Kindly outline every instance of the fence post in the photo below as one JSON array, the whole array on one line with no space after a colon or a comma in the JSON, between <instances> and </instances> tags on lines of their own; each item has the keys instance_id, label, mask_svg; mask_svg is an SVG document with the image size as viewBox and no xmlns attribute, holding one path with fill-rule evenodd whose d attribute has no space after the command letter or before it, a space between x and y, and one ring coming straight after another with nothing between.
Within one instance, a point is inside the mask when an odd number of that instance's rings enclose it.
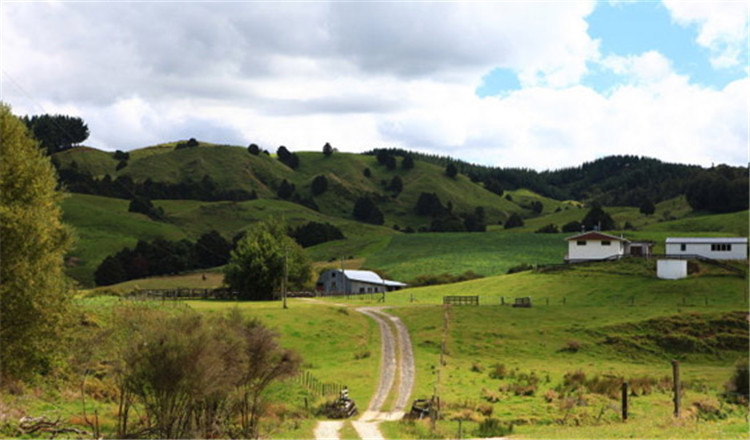
<instances>
[{"instance_id":1,"label":"fence post","mask_svg":"<svg viewBox=\"0 0 750 440\"><path fill-rule=\"evenodd\" d=\"M462 419L459 419L458 422L458 440L461 440L462 438Z\"/></svg>"},{"instance_id":2,"label":"fence post","mask_svg":"<svg viewBox=\"0 0 750 440\"><path fill-rule=\"evenodd\" d=\"M674 416L679 418L680 414L680 395L681 391L680 380L680 376L679 361L673 359L672 363L673 371L673 376L674 402Z\"/></svg>"},{"instance_id":3,"label":"fence post","mask_svg":"<svg viewBox=\"0 0 750 440\"><path fill-rule=\"evenodd\" d=\"M548 297L544 298L546 299L546 305L549 305L549 298Z\"/></svg>"},{"instance_id":4,"label":"fence post","mask_svg":"<svg viewBox=\"0 0 750 440\"><path fill-rule=\"evenodd\" d=\"M628 382L623 382L622 385L622 419L623 421L627 421L628 417Z\"/></svg>"},{"instance_id":5,"label":"fence post","mask_svg":"<svg viewBox=\"0 0 750 440\"><path fill-rule=\"evenodd\" d=\"M501 305L505 305L504 296L501 296Z\"/></svg>"}]
</instances>

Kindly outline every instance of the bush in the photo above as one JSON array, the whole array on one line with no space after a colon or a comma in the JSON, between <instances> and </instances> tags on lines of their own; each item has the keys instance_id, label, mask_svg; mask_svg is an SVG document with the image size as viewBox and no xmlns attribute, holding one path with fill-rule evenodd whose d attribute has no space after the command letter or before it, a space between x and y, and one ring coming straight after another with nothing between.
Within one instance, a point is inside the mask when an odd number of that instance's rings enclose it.
<instances>
[{"instance_id":1,"label":"bush","mask_svg":"<svg viewBox=\"0 0 750 440\"><path fill-rule=\"evenodd\" d=\"M535 233L558 233L559 231L556 225L554 224L549 224L545 226L536 230Z\"/></svg>"},{"instance_id":2,"label":"bush","mask_svg":"<svg viewBox=\"0 0 750 440\"><path fill-rule=\"evenodd\" d=\"M507 369L504 364L496 363L491 366L490 369L489 373L489 377L493 379L503 379L507 374Z\"/></svg>"},{"instance_id":3,"label":"bush","mask_svg":"<svg viewBox=\"0 0 750 440\"><path fill-rule=\"evenodd\" d=\"M345 237L339 228L329 223L310 222L293 230L290 235L293 238L304 248L316 245L322 243L335 240L345 239Z\"/></svg>"},{"instance_id":4,"label":"bush","mask_svg":"<svg viewBox=\"0 0 750 440\"><path fill-rule=\"evenodd\" d=\"M314 196L317 196L324 193L328 187L328 183L326 177L323 175L319 175L314 178L311 184L311 191Z\"/></svg>"},{"instance_id":5,"label":"bush","mask_svg":"<svg viewBox=\"0 0 750 440\"><path fill-rule=\"evenodd\" d=\"M728 400L739 403L747 403L750 393L749 370L749 366L748 359L743 359L736 363L733 375L725 387Z\"/></svg>"},{"instance_id":6,"label":"bush","mask_svg":"<svg viewBox=\"0 0 750 440\"><path fill-rule=\"evenodd\" d=\"M533 266L529 264L525 263L520 264L512 267L508 269L506 273L509 274L517 273L519 272L532 270Z\"/></svg>"},{"instance_id":7,"label":"bush","mask_svg":"<svg viewBox=\"0 0 750 440\"><path fill-rule=\"evenodd\" d=\"M290 198L296 189L294 184L290 184L286 179L284 179L278 189L277 194L279 198L286 200Z\"/></svg>"},{"instance_id":8,"label":"bush","mask_svg":"<svg viewBox=\"0 0 750 440\"><path fill-rule=\"evenodd\" d=\"M383 214L369 197L359 197L355 203L353 211L353 215L356 220L377 225L382 225L384 222L384 218Z\"/></svg>"},{"instance_id":9,"label":"bush","mask_svg":"<svg viewBox=\"0 0 750 440\"><path fill-rule=\"evenodd\" d=\"M513 433L513 427L512 423L505 425L495 418L488 417L480 423L477 429L473 434L477 437L483 438L490 437L503 437Z\"/></svg>"},{"instance_id":10,"label":"bush","mask_svg":"<svg viewBox=\"0 0 750 440\"><path fill-rule=\"evenodd\" d=\"M562 351L567 352L574 353L578 352L581 348L581 346L582 346L580 342L576 340L568 340L565 345L561 350Z\"/></svg>"},{"instance_id":11,"label":"bush","mask_svg":"<svg viewBox=\"0 0 750 440\"><path fill-rule=\"evenodd\" d=\"M261 151L258 145L254 143L251 143L247 148L249 153L253 155L257 156L259 155Z\"/></svg>"},{"instance_id":12,"label":"bush","mask_svg":"<svg viewBox=\"0 0 750 440\"><path fill-rule=\"evenodd\" d=\"M457 167L452 163L450 163L446 166L445 173L449 178L454 178L457 176L458 172Z\"/></svg>"},{"instance_id":13,"label":"bush","mask_svg":"<svg viewBox=\"0 0 750 440\"><path fill-rule=\"evenodd\" d=\"M504 228L505 229L509 229L523 226L524 224L523 220L522 219L517 213L513 213L505 223Z\"/></svg>"},{"instance_id":14,"label":"bush","mask_svg":"<svg viewBox=\"0 0 750 440\"><path fill-rule=\"evenodd\" d=\"M565 224L562 228L562 232L573 232L571 233L581 232L582 228L582 224L580 222L576 221L572 221L570 222Z\"/></svg>"},{"instance_id":15,"label":"bush","mask_svg":"<svg viewBox=\"0 0 750 440\"><path fill-rule=\"evenodd\" d=\"M298 168L299 164L299 160L298 156L294 153L290 152L286 147L282 145L277 150L277 154L278 160L285 164L290 168L294 170Z\"/></svg>"}]
</instances>

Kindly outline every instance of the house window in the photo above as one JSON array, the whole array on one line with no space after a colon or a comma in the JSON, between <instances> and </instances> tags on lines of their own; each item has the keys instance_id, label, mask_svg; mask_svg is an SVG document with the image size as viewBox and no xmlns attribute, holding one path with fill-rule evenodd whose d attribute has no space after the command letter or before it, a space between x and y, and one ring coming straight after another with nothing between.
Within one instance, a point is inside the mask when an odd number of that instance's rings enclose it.
<instances>
[{"instance_id":1,"label":"house window","mask_svg":"<svg viewBox=\"0 0 750 440\"><path fill-rule=\"evenodd\" d=\"M604 239L601 243L602 246L609 246L611 245L611 241L605 240Z\"/></svg>"},{"instance_id":2,"label":"house window","mask_svg":"<svg viewBox=\"0 0 750 440\"><path fill-rule=\"evenodd\" d=\"M331 283L331 287L332 291L334 289L336 289L336 287L337 287L335 282L333 282Z\"/></svg>"},{"instance_id":3,"label":"house window","mask_svg":"<svg viewBox=\"0 0 750 440\"><path fill-rule=\"evenodd\" d=\"M364 287L360 287L359 289L359 293L365 293L365 289Z\"/></svg>"},{"instance_id":4,"label":"house window","mask_svg":"<svg viewBox=\"0 0 750 440\"><path fill-rule=\"evenodd\" d=\"M588 243L586 241L582 240L578 240L577 242L577 246L584 246Z\"/></svg>"},{"instance_id":5,"label":"house window","mask_svg":"<svg viewBox=\"0 0 750 440\"><path fill-rule=\"evenodd\" d=\"M711 250L714 251L724 252L727 251L731 251L731 245L729 244L712 244L711 246Z\"/></svg>"},{"instance_id":6,"label":"house window","mask_svg":"<svg viewBox=\"0 0 750 440\"><path fill-rule=\"evenodd\" d=\"M331 275L332 278L335 278L337 273L338 272L332 272Z\"/></svg>"},{"instance_id":7,"label":"house window","mask_svg":"<svg viewBox=\"0 0 750 440\"><path fill-rule=\"evenodd\" d=\"M680 246L680 250L681 252L685 252L686 250L686 244L681 244Z\"/></svg>"}]
</instances>

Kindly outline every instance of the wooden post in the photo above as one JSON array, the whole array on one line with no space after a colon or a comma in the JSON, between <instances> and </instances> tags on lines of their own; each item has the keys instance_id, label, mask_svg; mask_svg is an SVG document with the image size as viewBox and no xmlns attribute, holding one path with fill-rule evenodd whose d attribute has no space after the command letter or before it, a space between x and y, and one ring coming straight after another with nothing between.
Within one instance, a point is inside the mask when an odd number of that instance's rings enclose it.
<instances>
[{"instance_id":1,"label":"wooden post","mask_svg":"<svg viewBox=\"0 0 750 440\"><path fill-rule=\"evenodd\" d=\"M458 422L458 440L461 440L462 438L462 419L459 419Z\"/></svg>"},{"instance_id":2,"label":"wooden post","mask_svg":"<svg viewBox=\"0 0 750 440\"><path fill-rule=\"evenodd\" d=\"M549 305L549 298L548 297L544 299L546 299L546 305Z\"/></svg>"},{"instance_id":3,"label":"wooden post","mask_svg":"<svg viewBox=\"0 0 750 440\"><path fill-rule=\"evenodd\" d=\"M622 419L623 421L627 421L628 417L628 382L623 382L622 385Z\"/></svg>"},{"instance_id":4,"label":"wooden post","mask_svg":"<svg viewBox=\"0 0 750 440\"><path fill-rule=\"evenodd\" d=\"M679 361L673 359L672 364L673 370L673 374L674 406L674 416L679 418L680 414L680 392L681 394L680 378Z\"/></svg>"},{"instance_id":5,"label":"wooden post","mask_svg":"<svg viewBox=\"0 0 750 440\"><path fill-rule=\"evenodd\" d=\"M563 305L567 304L566 303L566 297L563 297Z\"/></svg>"},{"instance_id":6,"label":"wooden post","mask_svg":"<svg viewBox=\"0 0 750 440\"><path fill-rule=\"evenodd\" d=\"M501 296L501 305L505 305L504 296Z\"/></svg>"}]
</instances>

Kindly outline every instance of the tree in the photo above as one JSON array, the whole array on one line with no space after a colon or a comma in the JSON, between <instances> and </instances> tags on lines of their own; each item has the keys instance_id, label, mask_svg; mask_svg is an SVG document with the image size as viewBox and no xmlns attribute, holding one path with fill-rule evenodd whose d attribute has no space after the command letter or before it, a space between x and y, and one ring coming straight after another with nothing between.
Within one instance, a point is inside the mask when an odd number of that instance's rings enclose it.
<instances>
[{"instance_id":1,"label":"tree","mask_svg":"<svg viewBox=\"0 0 750 440\"><path fill-rule=\"evenodd\" d=\"M548 224L536 230L535 233L557 233L559 232L557 226L554 224Z\"/></svg>"},{"instance_id":2,"label":"tree","mask_svg":"<svg viewBox=\"0 0 750 440\"><path fill-rule=\"evenodd\" d=\"M323 149L323 153L326 157L330 157L333 153L333 148L328 142L324 145Z\"/></svg>"},{"instance_id":3,"label":"tree","mask_svg":"<svg viewBox=\"0 0 750 440\"><path fill-rule=\"evenodd\" d=\"M409 170L414 168L414 161L412 156L408 154L404 156L402 163L402 169Z\"/></svg>"},{"instance_id":4,"label":"tree","mask_svg":"<svg viewBox=\"0 0 750 440\"><path fill-rule=\"evenodd\" d=\"M386 159L385 164L388 170L395 170L397 164L395 156L388 155Z\"/></svg>"},{"instance_id":5,"label":"tree","mask_svg":"<svg viewBox=\"0 0 750 440\"><path fill-rule=\"evenodd\" d=\"M581 232L582 228L582 224L580 222L576 221L571 221L562 226L562 229L561 227L562 232Z\"/></svg>"},{"instance_id":6,"label":"tree","mask_svg":"<svg viewBox=\"0 0 750 440\"><path fill-rule=\"evenodd\" d=\"M248 147L248 152L253 155L257 156L259 155L261 151L258 145L254 143L250 143Z\"/></svg>"},{"instance_id":7,"label":"tree","mask_svg":"<svg viewBox=\"0 0 750 440\"><path fill-rule=\"evenodd\" d=\"M439 217L446 213L446 208L441 203L438 197L435 193L426 193L421 193L415 206L415 210L418 215L425 215L433 217Z\"/></svg>"},{"instance_id":8,"label":"tree","mask_svg":"<svg viewBox=\"0 0 750 440\"><path fill-rule=\"evenodd\" d=\"M10 107L0 103L0 125L2 132L0 139L0 238L2 242L0 249L0 308L2 315L0 322L0 354L3 378L25 379L35 374L48 373L54 361L61 354L61 337L69 308L70 300L63 270L63 258L71 243L71 235L62 222L62 214L59 205L62 196L56 191L57 181L54 168L20 120L11 113Z\"/></svg>"},{"instance_id":9,"label":"tree","mask_svg":"<svg viewBox=\"0 0 750 440\"><path fill-rule=\"evenodd\" d=\"M501 183L497 179L490 177L484 183L486 189L498 195L498 196L502 196L504 192L504 189ZM510 195L507 196L510 197Z\"/></svg>"},{"instance_id":10,"label":"tree","mask_svg":"<svg viewBox=\"0 0 750 440\"><path fill-rule=\"evenodd\" d=\"M197 241L195 245L195 249L198 265L203 268L215 267L226 264L229 258L231 249L231 245L216 229L202 235Z\"/></svg>"},{"instance_id":11,"label":"tree","mask_svg":"<svg viewBox=\"0 0 750 440\"><path fill-rule=\"evenodd\" d=\"M155 220L163 219L164 215L164 210L160 207L155 207L151 201L148 197L140 196L135 196L131 201L129 205L128 211L131 212L141 213L146 215Z\"/></svg>"},{"instance_id":12,"label":"tree","mask_svg":"<svg viewBox=\"0 0 750 440\"><path fill-rule=\"evenodd\" d=\"M394 177L391 181L388 187L389 190L394 192L395 194L399 194L403 189L403 184L402 179L398 176L394 176Z\"/></svg>"},{"instance_id":13,"label":"tree","mask_svg":"<svg viewBox=\"0 0 750 440\"><path fill-rule=\"evenodd\" d=\"M369 168L365 168L363 171L363 175L368 178L371 177L371 170Z\"/></svg>"},{"instance_id":14,"label":"tree","mask_svg":"<svg viewBox=\"0 0 750 440\"><path fill-rule=\"evenodd\" d=\"M517 213L513 213L504 224L504 229L512 229L510 228L520 227L524 225L524 223L522 219Z\"/></svg>"},{"instance_id":15,"label":"tree","mask_svg":"<svg viewBox=\"0 0 750 440\"><path fill-rule=\"evenodd\" d=\"M279 198L286 200L290 198L296 189L294 184L290 184L286 179L284 179L278 189L277 194Z\"/></svg>"},{"instance_id":16,"label":"tree","mask_svg":"<svg viewBox=\"0 0 750 440\"><path fill-rule=\"evenodd\" d=\"M384 222L384 217L382 213L369 197L361 197L356 200L353 213L354 218L360 221L377 225L382 225Z\"/></svg>"},{"instance_id":17,"label":"tree","mask_svg":"<svg viewBox=\"0 0 750 440\"><path fill-rule=\"evenodd\" d=\"M446 166L445 175L451 178L455 178L458 172L458 171L456 167L453 163L450 163Z\"/></svg>"},{"instance_id":18,"label":"tree","mask_svg":"<svg viewBox=\"0 0 750 440\"><path fill-rule=\"evenodd\" d=\"M314 196L319 195L323 193L327 190L328 184L326 177L323 175L319 175L314 178L311 184L311 191Z\"/></svg>"},{"instance_id":19,"label":"tree","mask_svg":"<svg viewBox=\"0 0 750 440\"><path fill-rule=\"evenodd\" d=\"M119 259L115 256L107 256L96 270L94 274L96 286L102 286L115 284L126 281L128 280L128 276Z\"/></svg>"},{"instance_id":20,"label":"tree","mask_svg":"<svg viewBox=\"0 0 750 440\"><path fill-rule=\"evenodd\" d=\"M651 200L647 199L641 203L639 210L640 212L641 213L645 215L650 215L654 214L655 210L655 208L654 204Z\"/></svg>"},{"instance_id":21,"label":"tree","mask_svg":"<svg viewBox=\"0 0 750 440\"><path fill-rule=\"evenodd\" d=\"M224 269L225 281L233 290L237 290L242 300L270 300L274 299L273 291L279 288L283 277L286 259L287 274L291 286L301 287L310 279L310 263L302 249L296 242L286 235L284 226L278 222L273 223L269 221L254 224L247 233L237 244L235 248L231 253L229 262Z\"/></svg>"},{"instance_id":22,"label":"tree","mask_svg":"<svg viewBox=\"0 0 750 440\"><path fill-rule=\"evenodd\" d=\"M286 147L282 145L277 150L277 156L280 161L292 169L297 169L299 165L299 161L298 156L294 153L290 152Z\"/></svg>"},{"instance_id":23,"label":"tree","mask_svg":"<svg viewBox=\"0 0 750 440\"><path fill-rule=\"evenodd\" d=\"M81 118L62 115L55 115L43 114L29 118L24 116L23 121L28 129L39 142L39 147L43 148L49 155L61 151L63 151L83 142L88 138L89 134L88 128Z\"/></svg>"},{"instance_id":24,"label":"tree","mask_svg":"<svg viewBox=\"0 0 750 440\"><path fill-rule=\"evenodd\" d=\"M615 229L616 226L614 221L611 216L602 209L601 206L595 203L586 215L581 222L586 230L600 230L602 231Z\"/></svg>"},{"instance_id":25,"label":"tree","mask_svg":"<svg viewBox=\"0 0 750 440\"><path fill-rule=\"evenodd\" d=\"M345 239L345 237L339 228L329 223L310 222L293 230L290 236L296 240L301 246L305 248L329 241L341 239Z\"/></svg>"}]
</instances>

